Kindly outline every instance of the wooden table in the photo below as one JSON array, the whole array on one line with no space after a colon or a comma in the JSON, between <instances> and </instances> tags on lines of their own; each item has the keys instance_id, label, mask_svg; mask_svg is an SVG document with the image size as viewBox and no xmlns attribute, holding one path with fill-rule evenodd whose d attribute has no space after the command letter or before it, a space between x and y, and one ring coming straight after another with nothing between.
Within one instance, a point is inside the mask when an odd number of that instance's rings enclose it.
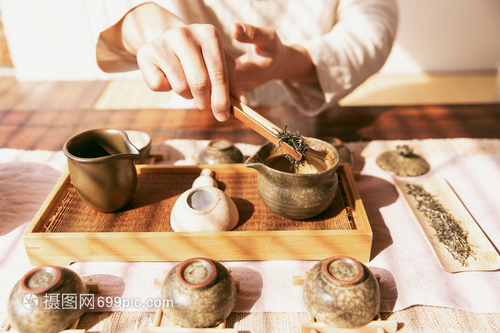
<instances>
[{"instance_id":1,"label":"wooden table","mask_svg":"<svg viewBox=\"0 0 500 333\"><path fill-rule=\"evenodd\" d=\"M0 147L26 149L32 150L36 149L61 150L65 141L73 135L87 129L105 127L140 130L149 133L154 141L159 142L168 139L204 139L223 138L237 142L261 144L266 140L235 118L223 123L217 122L210 112L181 109L172 110L152 109L128 110L97 110L91 107L106 83L101 81L69 82L38 82L20 83L11 78L2 78L0 82ZM286 126L291 131L297 130L304 135L318 138L337 137L346 142L355 141L467 137L472 138L500 138L500 104L485 104L483 105L435 105L356 107L339 107L312 118L303 116L292 107L278 107L256 108L261 114L280 127Z\"/></svg>"},{"instance_id":2,"label":"wooden table","mask_svg":"<svg viewBox=\"0 0 500 333\"><path fill-rule=\"evenodd\" d=\"M169 139L204 139L223 138L236 142L261 144L266 141L235 118L223 123L217 122L209 112L182 109L176 110L147 109L135 110L96 110L92 106L107 82L100 81L72 82L37 82L21 83L12 78L0 78L0 148L61 150L64 143L72 135L91 128L110 127L145 131L157 142ZM347 142L354 141L441 138L500 138L500 104L479 105L430 105L371 107L344 107L326 112L315 118L301 116L295 109L287 107L257 108L260 113L279 126L287 126L290 131L298 130L304 135L318 138L337 137ZM385 313L382 317L401 322L401 331L412 331L423 326L431 330L441 330L446 323L452 321L446 328L467 331L483 327L500 327L499 314L474 314L456 310L419 306L394 313ZM142 320L146 326L153 319L151 314L133 314L128 317L120 313L102 313L84 317L82 322L87 328L105 319L112 323ZM230 318L230 322L245 320L246 314L236 314ZM275 320L283 320L287 316L277 314ZM254 314L257 321L264 314Z\"/></svg>"}]
</instances>

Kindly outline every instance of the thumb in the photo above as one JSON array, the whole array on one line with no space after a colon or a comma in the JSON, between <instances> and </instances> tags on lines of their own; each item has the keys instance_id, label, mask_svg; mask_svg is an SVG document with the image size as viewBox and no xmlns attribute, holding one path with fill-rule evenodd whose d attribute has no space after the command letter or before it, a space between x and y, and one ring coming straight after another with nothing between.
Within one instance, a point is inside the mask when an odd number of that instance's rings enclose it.
<instances>
[{"instance_id":1,"label":"thumb","mask_svg":"<svg viewBox=\"0 0 500 333\"><path fill-rule=\"evenodd\" d=\"M275 31L273 29L265 27L256 27L248 24L236 23L235 28L234 38L238 41L244 43L254 44L258 49L266 51L270 51L274 48L277 36Z\"/></svg>"}]
</instances>

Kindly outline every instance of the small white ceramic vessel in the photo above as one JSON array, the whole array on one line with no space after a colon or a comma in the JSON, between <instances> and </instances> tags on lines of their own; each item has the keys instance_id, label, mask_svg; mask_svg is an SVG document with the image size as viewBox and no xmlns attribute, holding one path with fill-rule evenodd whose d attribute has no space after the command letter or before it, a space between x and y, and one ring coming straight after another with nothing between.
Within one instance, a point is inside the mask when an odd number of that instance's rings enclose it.
<instances>
[{"instance_id":1,"label":"small white ceramic vessel","mask_svg":"<svg viewBox=\"0 0 500 333\"><path fill-rule=\"evenodd\" d=\"M183 193L177 200L172 209L170 221L173 230L177 232L212 231L227 231L235 228L239 220L239 213L232 199L221 190L211 186L205 186L192 188Z\"/></svg>"},{"instance_id":2,"label":"small white ceramic vessel","mask_svg":"<svg viewBox=\"0 0 500 333\"><path fill-rule=\"evenodd\" d=\"M204 186L214 187L218 188L218 184L216 180L213 177L213 172L209 169L203 169L201 172L200 177L196 178L192 185L192 188L199 187L206 187Z\"/></svg>"}]
</instances>

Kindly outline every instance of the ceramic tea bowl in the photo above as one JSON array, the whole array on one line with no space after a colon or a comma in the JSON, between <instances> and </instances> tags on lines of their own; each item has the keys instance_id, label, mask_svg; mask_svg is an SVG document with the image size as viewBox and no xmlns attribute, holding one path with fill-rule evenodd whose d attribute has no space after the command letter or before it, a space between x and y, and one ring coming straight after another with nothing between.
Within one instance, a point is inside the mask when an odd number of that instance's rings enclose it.
<instances>
[{"instance_id":1,"label":"ceramic tea bowl","mask_svg":"<svg viewBox=\"0 0 500 333\"><path fill-rule=\"evenodd\" d=\"M306 157L307 161L298 168L294 168L292 164L286 159L282 150L278 149L270 142L264 145L245 162L246 166L258 170L257 185L259 195L263 202L275 213L288 218L297 220L306 219L318 215L328 208L334 199L338 186L337 170L339 162L339 155L336 149L330 144L322 140L311 138L305 138L305 142L309 148Z\"/></svg>"},{"instance_id":2,"label":"ceramic tea bowl","mask_svg":"<svg viewBox=\"0 0 500 333\"><path fill-rule=\"evenodd\" d=\"M194 187L184 192L176 201L171 211L170 222L172 229L177 232L212 231L227 231L235 228L239 220L239 214L236 205L228 195L218 188L210 186L204 186L202 187Z\"/></svg>"},{"instance_id":3,"label":"ceramic tea bowl","mask_svg":"<svg viewBox=\"0 0 500 333\"><path fill-rule=\"evenodd\" d=\"M372 272L363 264L353 258L337 256L329 258L319 262L309 271L304 284L303 298L309 313L319 321L333 327L344 328L354 328L362 326L370 322L379 313L380 295L379 284Z\"/></svg>"},{"instance_id":4,"label":"ceramic tea bowl","mask_svg":"<svg viewBox=\"0 0 500 333\"><path fill-rule=\"evenodd\" d=\"M129 203L135 191L137 182L137 175L134 160L141 155L136 147L132 145L124 131L113 129L94 129L75 135L64 144L63 151L67 158L69 172L73 186L84 203L95 210L103 212L111 212L122 208Z\"/></svg>"},{"instance_id":5,"label":"ceramic tea bowl","mask_svg":"<svg viewBox=\"0 0 500 333\"><path fill-rule=\"evenodd\" d=\"M220 139L218 140L211 140L205 148L199 153L197 162L200 164L209 164L213 165L216 164L239 163L244 163L244 158L242 152L231 142L227 140Z\"/></svg>"},{"instance_id":6,"label":"ceramic tea bowl","mask_svg":"<svg viewBox=\"0 0 500 333\"><path fill-rule=\"evenodd\" d=\"M230 273L223 265L216 261L205 258L191 258L176 265L167 275L163 283L162 290L162 298L174 301L172 306L163 306L163 314L169 322L181 327L194 328L202 328L215 327L225 320L230 314L236 305L237 297L236 285Z\"/></svg>"},{"instance_id":7,"label":"ceramic tea bowl","mask_svg":"<svg viewBox=\"0 0 500 333\"><path fill-rule=\"evenodd\" d=\"M63 267L49 266L41 266L31 270L22 277L12 289L8 301L8 317L12 326L20 333L36 332L53 333L59 332L69 327L84 313L85 309L79 302L80 294L87 294L87 288L79 276L71 270ZM63 299L63 294L71 297Z\"/></svg>"}]
</instances>

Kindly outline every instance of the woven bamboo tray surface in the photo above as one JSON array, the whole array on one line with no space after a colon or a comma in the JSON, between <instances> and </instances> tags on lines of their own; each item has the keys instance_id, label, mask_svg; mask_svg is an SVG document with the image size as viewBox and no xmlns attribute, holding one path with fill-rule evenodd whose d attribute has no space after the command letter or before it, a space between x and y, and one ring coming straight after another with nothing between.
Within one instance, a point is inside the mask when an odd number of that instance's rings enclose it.
<instances>
[{"instance_id":1,"label":"woven bamboo tray surface","mask_svg":"<svg viewBox=\"0 0 500 333\"><path fill-rule=\"evenodd\" d=\"M174 204L179 196L190 187L195 178L199 176L199 171L180 173L169 173L139 174L137 188L131 203L122 210L113 214L97 212L89 208L82 202L71 184L66 194L52 216L45 225L35 232L173 232L170 223L170 213ZM279 216L267 208L258 195L256 182L257 176L256 171L251 173L220 173L215 175L221 189L231 196L237 207L240 215L240 221L235 231L314 230L355 230L356 228L341 181L334 202L325 212L313 218L301 221L295 221Z\"/></svg>"}]
</instances>

